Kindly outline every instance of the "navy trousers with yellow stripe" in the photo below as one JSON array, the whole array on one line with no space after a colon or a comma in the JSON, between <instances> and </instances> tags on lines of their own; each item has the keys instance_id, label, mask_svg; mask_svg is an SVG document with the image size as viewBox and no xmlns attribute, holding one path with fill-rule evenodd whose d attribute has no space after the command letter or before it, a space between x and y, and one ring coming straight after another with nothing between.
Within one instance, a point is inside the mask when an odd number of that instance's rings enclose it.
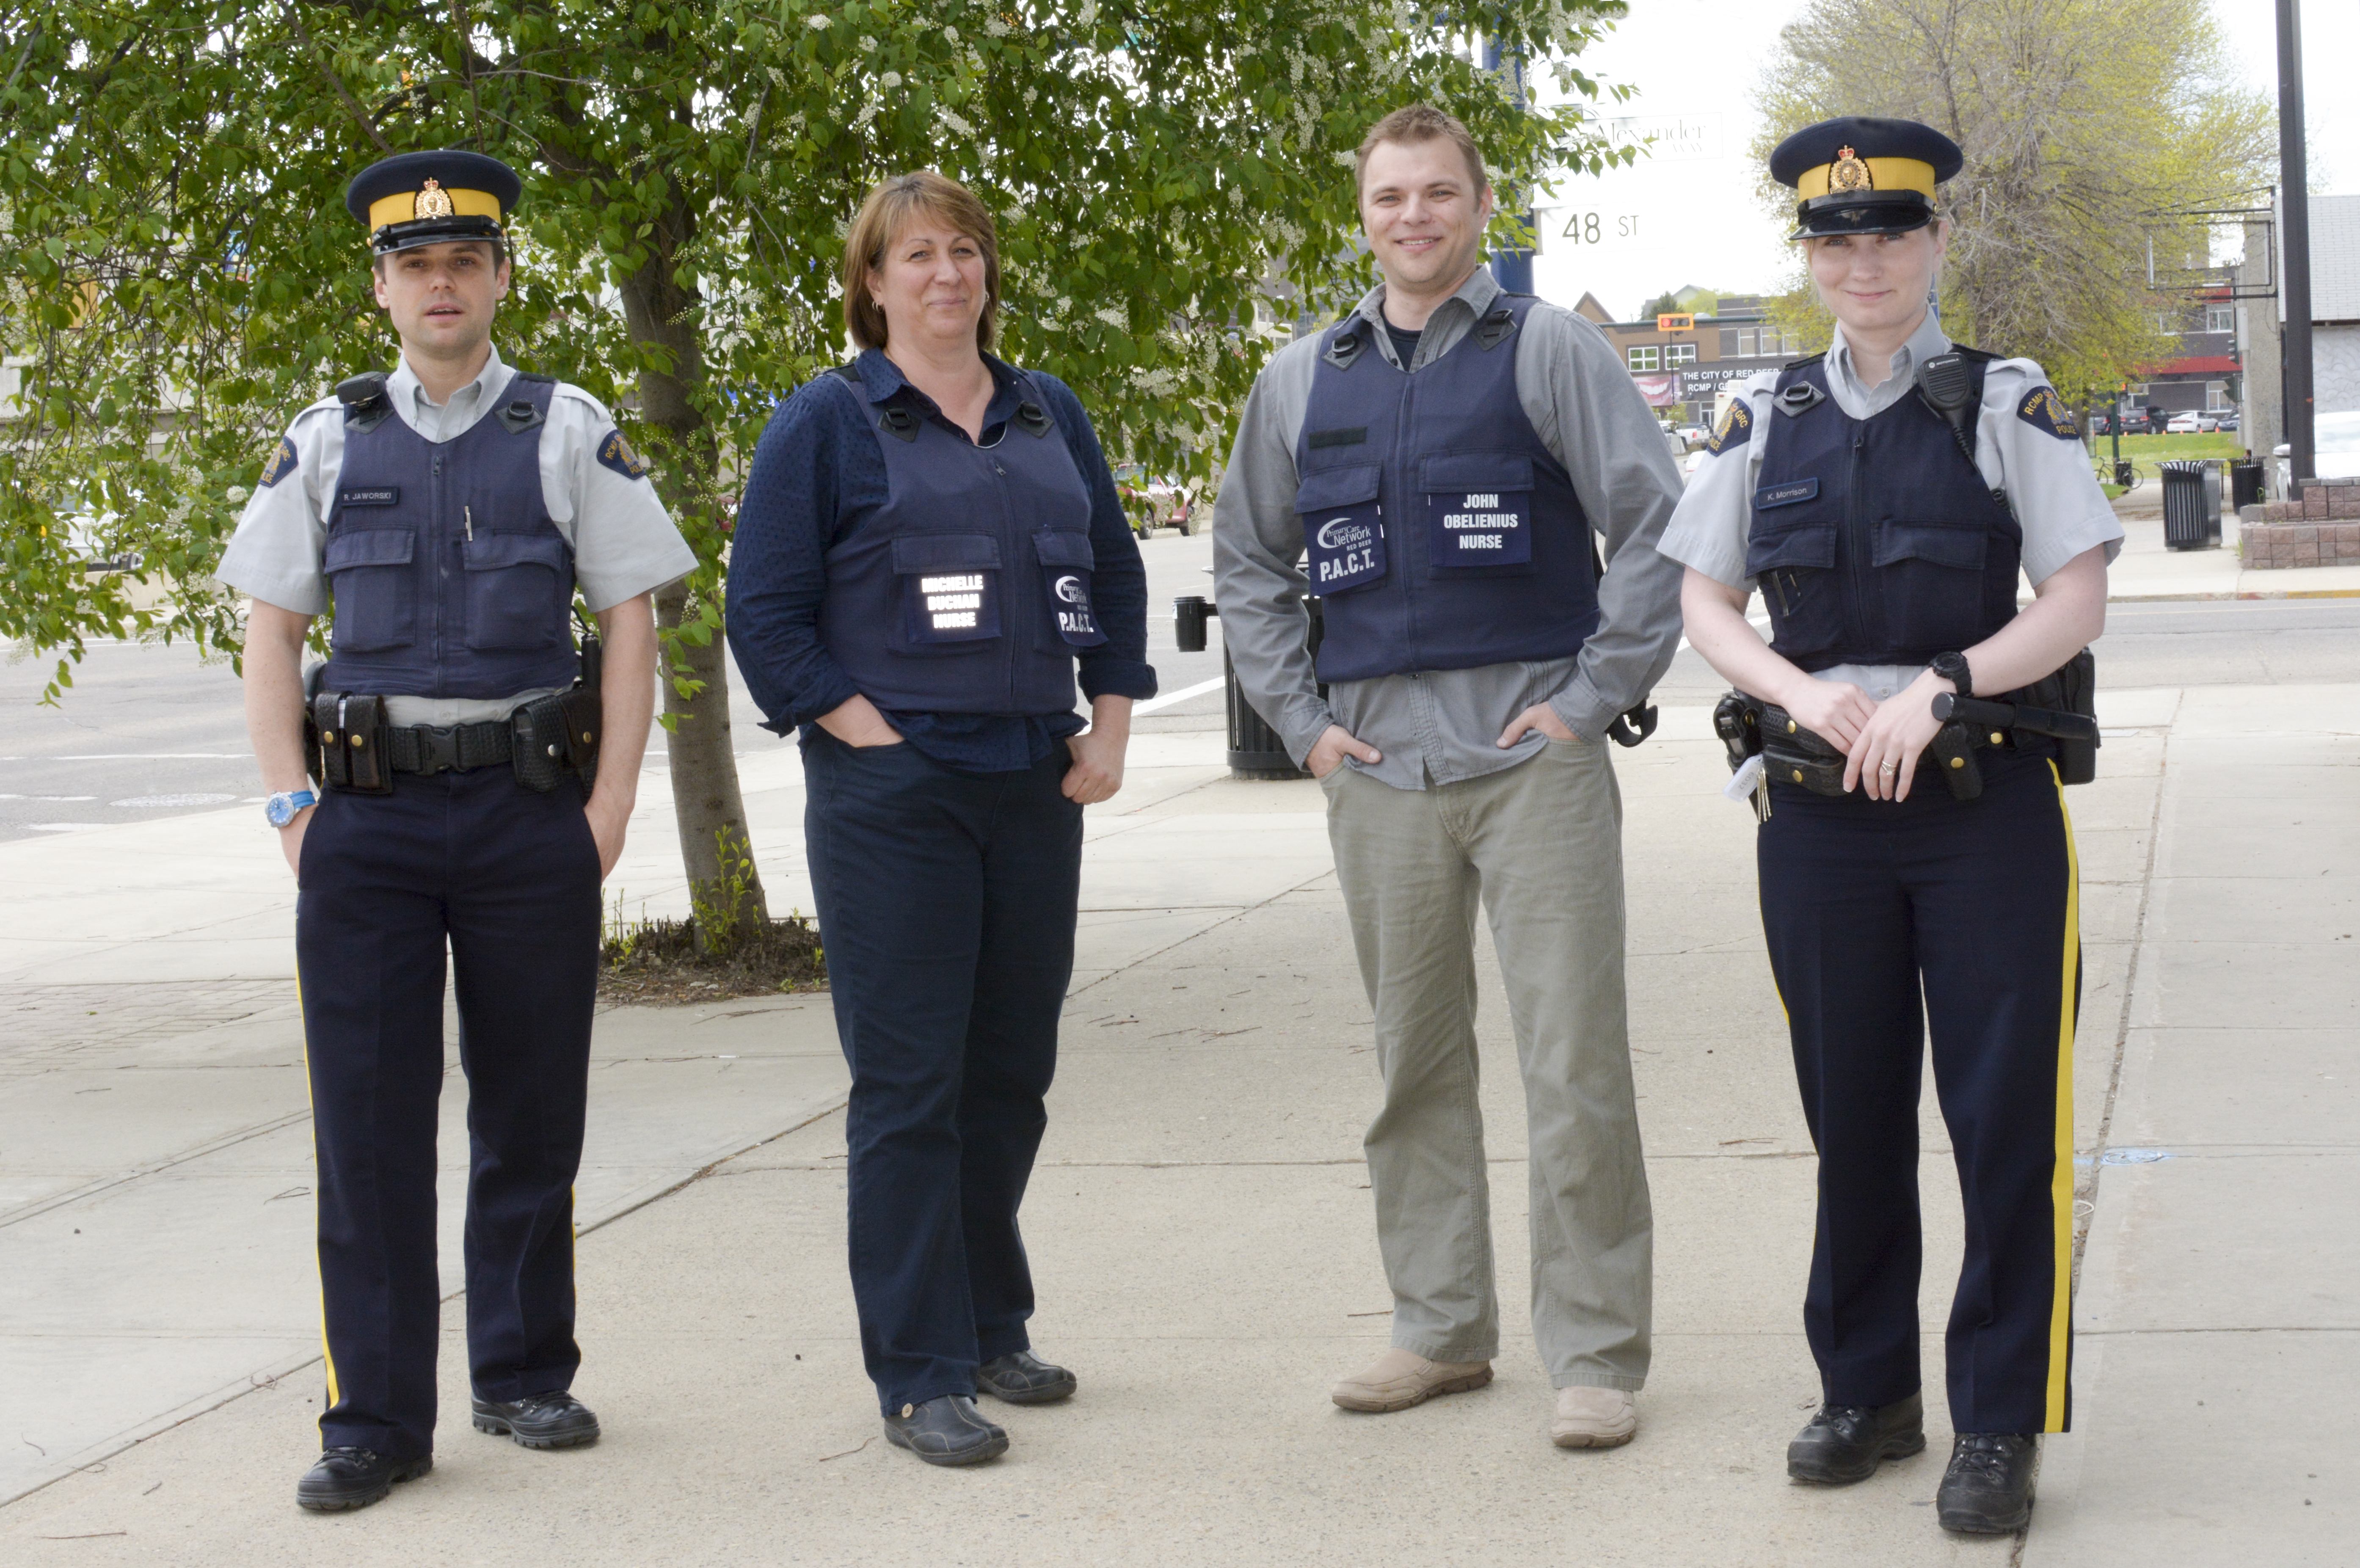
<instances>
[{"instance_id":1,"label":"navy trousers with yellow stripe","mask_svg":"<svg viewBox=\"0 0 2360 1568\"><path fill-rule=\"evenodd\" d=\"M432 1453L441 1298L436 1235L436 1129L444 1073L443 1010L446 952L454 970L471 1154L464 1234L469 1360L475 1392L502 1401L568 1388L576 1369L572 1191L583 1143L600 909L598 856L577 789L530 792L506 766L426 777L399 774L391 797L328 793L307 828L300 856L297 942L318 1168L318 1243L329 1399L321 1421L323 1446L362 1446L399 1460Z\"/></svg>"},{"instance_id":2,"label":"navy trousers with yellow stripe","mask_svg":"<svg viewBox=\"0 0 2360 1568\"><path fill-rule=\"evenodd\" d=\"M2079 996L2078 885L2070 828L2060 786L2045 756L1984 752L1985 790L1977 801L1957 802L1929 772L1902 802L1822 797L1778 785L1758 838L1762 910L1772 967L1787 1016L1805 1115L1819 1157L1817 1237L1804 1312L1828 1403L1882 1407L1919 1389L1921 1234L1918 1196L1920 1066L1928 1026L1937 1095L1950 1135L1964 1204L1965 1257L1947 1334L1948 1394L1956 1432L2064 1432L2070 1421L2070 1291L2073 1202L2071 1050Z\"/></svg>"}]
</instances>

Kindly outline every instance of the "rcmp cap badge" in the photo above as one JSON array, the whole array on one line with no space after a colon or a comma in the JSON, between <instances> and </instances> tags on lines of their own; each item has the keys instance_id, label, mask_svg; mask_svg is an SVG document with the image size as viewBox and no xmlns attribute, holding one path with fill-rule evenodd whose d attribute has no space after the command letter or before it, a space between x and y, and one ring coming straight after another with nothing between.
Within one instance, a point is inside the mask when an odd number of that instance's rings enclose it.
<instances>
[{"instance_id":1,"label":"rcmp cap badge","mask_svg":"<svg viewBox=\"0 0 2360 1568\"><path fill-rule=\"evenodd\" d=\"M415 218L420 220L452 217L455 209L451 196L442 189L438 180L431 178L423 180L414 202Z\"/></svg>"},{"instance_id":2,"label":"rcmp cap badge","mask_svg":"<svg viewBox=\"0 0 2360 1568\"><path fill-rule=\"evenodd\" d=\"M1840 147L1830 170L1828 184L1830 191L1843 191L1874 189L1871 169L1857 155L1853 147L1846 145Z\"/></svg>"}]
</instances>

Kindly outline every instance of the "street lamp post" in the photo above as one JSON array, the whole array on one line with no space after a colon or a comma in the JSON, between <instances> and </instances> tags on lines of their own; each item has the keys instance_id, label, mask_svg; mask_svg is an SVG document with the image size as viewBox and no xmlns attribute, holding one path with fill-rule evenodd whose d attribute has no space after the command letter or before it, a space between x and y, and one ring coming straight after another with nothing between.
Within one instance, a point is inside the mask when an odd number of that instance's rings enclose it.
<instances>
[{"instance_id":1,"label":"street lamp post","mask_svg":"<svg viewBox=\"0 0 2360 1568\"><path fill-rule=\"evenodd\" d=\"M1534 291L1533 250L1520 246L1492 251L1491 266L1498 284L1508 292L1529 294ZM1483 48L1484 69L1502 77L1520 109L1527 103L1522 57L1503 54L1495 37L1487 35ZM1529 208L1519 215L1527 232L1535 232L1535 214Z\"/></svg>"},{"instance_id":2,"label":"street lamp post","mask_svg":"<svg viewBox=\"0 0 2360 1568\"><path fill-rule=\"evenodd\" d=\"M2282 356L2284 417L2289 454L2289 499L2300 494L2304 482L2315 477L2315 446L2311 279L2307 189L2307 158L2298 0L2276 0L2279 95L2280 191L2284 318Z\"/></svg>"}]
</instances>

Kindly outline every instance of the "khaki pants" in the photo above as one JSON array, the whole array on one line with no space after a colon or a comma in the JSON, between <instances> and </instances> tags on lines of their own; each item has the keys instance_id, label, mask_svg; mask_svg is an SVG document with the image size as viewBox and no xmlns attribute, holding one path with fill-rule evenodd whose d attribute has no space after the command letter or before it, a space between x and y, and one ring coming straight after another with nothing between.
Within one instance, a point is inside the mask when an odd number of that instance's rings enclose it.
<instances>
[{"instance_id":1,"label":"khaki pants","mask_svg":"<svg viewBox=\"0 0 2360 1568\"><path fill-rule=\"evenodd\" d=\"M1537 757L1496 774L1417 791L1398 789L1340 767L1324 780L1334 855L1374 1017L1385 1104L1365 1136L1383 1260L1395 1301L1393 1344L1437 1361L1487 1361L1498 1353L1499 1323L1475 1035L1474 920L1479 894L1491 923L1517 1042L1527 1105L1534 1334L1554 1386L1643 1387L1649 1362L1653 1223L1634 1107L1626 1019L1620 795L1603 744L1551 742Z\"/></svg>"}]
</instances>

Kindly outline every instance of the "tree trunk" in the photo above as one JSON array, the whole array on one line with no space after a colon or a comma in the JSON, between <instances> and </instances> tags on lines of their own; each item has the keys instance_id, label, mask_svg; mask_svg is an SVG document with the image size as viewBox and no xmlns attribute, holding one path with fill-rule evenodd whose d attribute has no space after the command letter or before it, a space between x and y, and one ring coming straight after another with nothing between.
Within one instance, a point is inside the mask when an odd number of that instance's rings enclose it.
<instances>
[{"instance_id":1,"label":"tree trunk","mask_svg":"<svg viewBox=\"0 0 2360 1568\"><path fill-rule=\"evenodd\" d=\"M767 901L751 850L732 742L727 657L721 627L702 643L673 635L696 610L688 583L676 583L655 595L662 647L664 713L672 719L666 749L683 857L700 928L706 940L727 942L730 931L768 921ZM638 376L641 417L670 435L671 473L664 476L667 499L692 540L716 550L714 517L719 454L691 395L703 380L698 300L677 282L673 259L689 237L694 217L681 203L656 227L650 260L620 289L627 323L637 343L663 351L671 368L643 368ZM672 678L679 666L700 686L694 696L682 696Z\"/></svg>"},{"instance_id":2,"label":"tree trunk","mask_svg":"<svg viewBox=\"0 0 2360 1568\"><path fill-rule=\"evenodd\" d=\"M682 697L668 670L663 683L664 712L674 719L667 747L676 822L694 905L698 910L728 910L727 920L759 922L768 920L766 895L753 859L734 753L725 640L718 633L702 646L687 640L669 641L666 665L682 664L703 687L694 697ZM684 584L673 584L656 594L657 624L666 633L678 629L691 597ZM725 840L731 849L725 865Z\"/></svg>"}]
</instances>

